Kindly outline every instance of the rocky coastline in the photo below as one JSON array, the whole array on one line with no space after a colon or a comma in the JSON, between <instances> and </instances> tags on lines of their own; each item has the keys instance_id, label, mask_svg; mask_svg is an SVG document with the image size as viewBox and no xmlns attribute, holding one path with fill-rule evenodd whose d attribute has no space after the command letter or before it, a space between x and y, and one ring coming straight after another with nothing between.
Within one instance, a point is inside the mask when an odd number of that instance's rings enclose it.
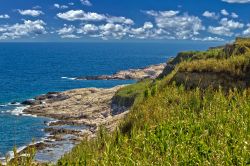
<instances>
[{"instance_id":1,"label":"rocky coastline","mask_svg":"<svg viewBox=\"0 0 250 166\"><path fill-rule=\"evenodd\" d=\"M79 76L73 79L78 80L141 80L147 78L153 79L160 75L165 67L167 65L164 63L160 63L162 64L158 64L145 67L144 68L134 69L125 70L117 72L111 75L106 75L88 76Z\"/></svg>"},{"instance_id":2,"label":"rocky coastline","mask_svg":"<svg viewBox=\"0 0 250 166\"><path fill-rule=\"evenodd\" d=\"M77 89L61 92L50 92L22 102L27 108L23 110L23 114L28 114L34 116L51 118L54 120L44 122L47 126L44 131L48 136L43 140L44 141L29 145L18 153L21 155L25 155L28 148L34 146L37 150L35 158L36 161L41 163L46 162L56 162L62 155L70 150L83 139L90 139L95 137L100 126L104 127L110 132L115 129L120 121L129 112L128 108L123 108L119 107L112 102L112 98L118 90L127 85L121 85L109 89L97 88L87 88ZM116 74L109 76L95 76L91 78L82 77L78 77L77 80L86 79L93 79L95 80L100 79L104 80L115 79L129 79L140 80L146 78L155 78L160 75L165 67L165 64L157 64L159 65L154 65L140 69L134 69L117 72ZM41 159L41 155L47 154L57 155L48 160ZM55 151L60 145L64 148L58 149ZM67 144L68 147L64 147L63 143ZM59 152L60 150L60 154L54 154Z\"/></svg>"}]
</instances>

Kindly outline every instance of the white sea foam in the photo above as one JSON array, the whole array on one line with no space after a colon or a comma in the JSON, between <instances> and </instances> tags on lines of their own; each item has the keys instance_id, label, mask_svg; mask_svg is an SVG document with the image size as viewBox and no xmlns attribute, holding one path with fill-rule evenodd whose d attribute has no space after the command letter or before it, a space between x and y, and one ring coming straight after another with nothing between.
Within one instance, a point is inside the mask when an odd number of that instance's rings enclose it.
<instances>
[{"instance_id":1,"label":"white sea foam","mask_svg":"<svg viewBox=\"0 0 250 166\"><path fill-rule=\"evenodd\" d=\"M18 106L22 105L18 102L13 103L1 104L0 107L5 107L14 106Z\"/></svg>"},{"instance_id":2,"label":"white sea foam","mask_svg":"<svg viewBox=\"0 0 250 166\"><path fill-rule=\"evenodd\" d=\"M23 110L29 107L27 106L19 106L21 107L17 107L14 109L9 111L10 114L13 115L18 116L23 115Z\"/></svg>"},{"instance_id":3,"label":"white sea foam","mask_svg":"<svg viewBox=\"0 0 250 166\"><path fill-rule=\"evenodd\" d=\"M61 79L73 80L77 80L77 78L71 77L61 77Z\"/></svg>"},{"instance_id":4,"label":"white sea foam","mask_svg":"<svg viewBox=\"0 0 250 166\"><path fill-rule=\"evenodd\" d=\"M55 123L59 121L60 120L52 120L50 121L49 121L45 124L48 126L52 125L51 124L51 123Z\"/></svg>"},{"instance_id":5,"label":"white sea foam","mask_svg":"<svg viewBox=\"0 0 250 166\"><path fill-rule=\"evenodd\" d=\"M18 102L13 102L15 103L9 103L6 105L14 106L18 106L22 104Z\"/></svg>"}]
</instances>

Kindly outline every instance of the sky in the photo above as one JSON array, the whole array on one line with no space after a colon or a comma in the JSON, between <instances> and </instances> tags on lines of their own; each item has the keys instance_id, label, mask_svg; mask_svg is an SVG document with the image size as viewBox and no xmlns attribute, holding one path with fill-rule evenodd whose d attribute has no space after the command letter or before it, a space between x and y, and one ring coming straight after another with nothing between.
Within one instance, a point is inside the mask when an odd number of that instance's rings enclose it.
<instances>
[{"instance_id":1,"label":"sky","mask_svg":"<svg viewBox=\"0 0 250 166\"><path fill-rule=\"evenodd\" d=\"M1 0L0 11L0 42L9 41L110 41L141 41L164 41L168 40L183 41L197 41L206 42L210 41L214 42L231 41L236 37L241 36L250 36L250 0L27 0L23 1L17 0Z\"/></svg>"}]
</instances>

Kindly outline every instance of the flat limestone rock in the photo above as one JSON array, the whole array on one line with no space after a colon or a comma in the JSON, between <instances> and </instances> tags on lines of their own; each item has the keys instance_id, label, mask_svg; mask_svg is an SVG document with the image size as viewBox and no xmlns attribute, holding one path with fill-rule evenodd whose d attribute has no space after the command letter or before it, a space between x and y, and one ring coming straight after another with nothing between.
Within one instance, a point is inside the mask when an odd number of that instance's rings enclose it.
<instances>
[{"instance_id":1,"label":"flat limestone rock","mask_svg":"<svg viewBox=\"0 0 250 166\"><path fill-rule=\"evenodd\" d=\"M144 68L136 69L132 69L120 71L111 75L87 76L83 76L77 77L74 79L79 80L139 80L147 78L149 78L153 79L158 77L162 72L166 65L167 64L161 63L163 64L152 65Z\"/></svg>"}]
</instances>

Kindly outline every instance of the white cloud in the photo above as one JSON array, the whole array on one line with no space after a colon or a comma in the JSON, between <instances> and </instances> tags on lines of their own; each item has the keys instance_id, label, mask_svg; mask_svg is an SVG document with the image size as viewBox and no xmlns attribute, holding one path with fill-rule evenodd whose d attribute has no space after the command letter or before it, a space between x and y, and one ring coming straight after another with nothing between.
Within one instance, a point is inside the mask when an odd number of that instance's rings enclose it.
<instances>
[{"instance_id":1,"label":"white cloud","mask_svg":"<svg viewBox=\"0 0 250 166\"><path fill-rule=\"evenodd\" d=\"M31 9L26 10L22 10L18 9L18 12L22 15L26 15L34 17L40 16L40 15L44 14L42 11L38 10L29 10Z\"/></svg>"},{"instance_id":2,"label":"white cloud","mask_svg":"<svg viewBox=\"0 0 250 166\"><path fill-rule=\"evenodd\" d=\"M82 34L86 35L95 34L98 32L99 28L99 27L93 24L85 24L84 26L80 27L77 31L78 34Z\"/></svg>"},{"instance_id":3,"label":"white cloud","mask_svg":"<svg viewBox=\"0 0 250 166\"><path fill-rule=\"evenodd\" d=\"M152 23L150 22L145 22L143 28L146 29L152 29L154 27Z\"/></svg>"},{"instance_id":4,"label":"white cloud","mask_svg":"<svg viewBox=\"0 0 250 166\"><path fill-rule=\"evenodd\" d=\"M44 21L40 20L33 21L29 20L23 20L25 21L21 24L17 23L13 25L6 25L0 26L1 31L0 32L0 39L13 39L20 38L24 36L37 35L39 35L47 33L45 29L45 27L46 23Z\"/></svg>"},{"instance_id":5,"label":"white cloud","mask_svg":"<svg viewBox=\"0 0 250 166\"><path fill-rule=\"evenodd\" d=\"M57 31L59 35L66 35L74 33L76 29L75 26L71 25L70 26L64 25L66 26L62 28Z\"/></svg>"},{"instance_id":6,"label":"white cloud","mask_svg":"<svg viewBox=\"0 0 250 166\"><path fill-rule=\"evenodd\" d=\"M242 23L231 20L229 20L226 18L222 18L220 22L221 25L228 28L232 30L235 29L239 29L244 27L244 24Z\"/></svg>"},{"instance_id":7,"label":"white cloud","mask_svg":"<svg viewBox=\"0 0 250 166\"><path fill-rule=\"evenodd\" d=\"M229 15L228 11L224 9L222 9L221 12L222 15L227 16Z\"/></svg>"},{"instance_id":8,"label":"white cloud","mask_svg":"<svg viewBox=\"0 0 250 166\"><path fill-rule=\"evenodd\" d=\"M238 18L239 16L234 12L232 12L231 15L232 18Z\"/></svg>"},{"instance_id":9,"label":"white cloud","mask_svg":"<svg viewBox=\"0 0 250 166\"><path fill-rule=\"evenodd\" d=\"M213 34L224 36L232 36L233 34L229 28L221 26L217 27L209 26L208 28L208 32L212 33Z\"/></svg>"},{"instance_id":10,"label":"white cloud","mask_svg":"<svg viewBox=\"0 0 250 166\"><path fill-rule=\"evenodd\" d=\"M244 27L244 24L236 21L230 20L227 19L229 18L222 18L219 23L221 25L216 27L212 26L209 26L208 31L209 32L213 34L224 36L233 36L234 34L234 32L232 30L240 29Z\"/></svg>"},{"instance_id":11,"label":"white cloud","mask_svg":"<svg viewBox=\"0 0 250 166\"><path fill-rule=\"evenodd\" d=\"M208 18L217 19L219 18L219 15L218 15L214 12L205 11L203 14L203 16Z\"/></svg>"},{"instance_id":12,"label":"white cloud","mask_svg":"<svg viewBox=\"0 0 250 166\"><path fill-rule=\"evenodd\" d=\"M42 7L38 5L37 5L33 7L31 8L33 9L41 9Z\"/></svg>"},{"instance_id":13,"label":"white cloud","mask_svg":"<svg viewBox=\"0 0 250 166\"><path fill-rule=\"evenodd\" d=\"M0 19L9 19L11 17L9 15L5 14L1 15L0 14Z\"/></svg>"},{"instance_id":14,"label":"white cloud","mask_svg":"<svg viewBox=\"0 0 250 166\"><path fill-rule=\"evenodd\" d=\"M250 24L247 24L248 29L247 27L247 29L243 31L243 35L248 36L250 36Z\"/></svg>"},{"instance_id":15,"label":"white cloud","mask_svg":"<svg viewBox=\"0 0 250 166\"><path fill-rule=\"evenodd\" d=\"M79 36L72 34L65 34L67 35L62 35L61 38L67 38L74 39L81 38Z\"/></svg>"},{"instance_id":16,"label":"white cloud","mask_svg":"<svg viewBox=\"0 0 250 166\"><path fill-rule=\"evenodd\" d=\"M166 11L159 11L159 12L152 10L148 10L150 11L144 11L145 14L153 16L158 16L159 14L165 17L171 17L176 15L180 12L178 11L172 11L174 10Z\"/></svg>"},{"instance_id":17,"label":"white cloud","mask_svg":"<svg viewBox=\"0 0 250 166\"><path fill-rule=\"evenodd\" d=\"M102 38L103 40L112 39L132 38L143 39L193 39L194 37L199 35L200 31L205 30L205 28L202 24L202 20L198 17L186 14L180 14L180 12L171 10L169 11L144 11L142 12L154 18L154 22L147 21L139 27L135 27L134 22L132 19L101 14L95 13L98 17L86 17L91 13L87 13L81 10L71 10L64 13L58 13L57 17L70 21L74 21L76 20L87 21L82 23L79 27L69 26L65 26L56 32L62 37L66 35L75 35L78 37L83 37L85 36ZM91 21L99 21L98 23L92 24L88 23ZM207 38L206 40L212 40L212 38ZM100 18L98 19L92 19L94 18Z\"/></svg>"},{"instance_id":18,"label":"white cloud","mask_svg":"<svg viewBox=\"0 0 250 166\"><path fill-rule=\"evenodd\" d=\"M67 9L69 7L65 5L60 5L56 3L55 5L54 3L54 7L60 9Z\"/></svg>"},{"instance_id":19,"label":"white cloud","mask_svg":"<svg viewBox=\"0 0 250 166\"><path fill-rule=\"evenodd\" d=\"M106 16L106 18L107 22L112 23L121 23L131 25L135 24L133 23L135 22L131 19L130 19L123 17L110 16Z\"/></svg>"},{"instance_id":20,"label":"white cloud","mask_svg":"<svg viewBox=\"0 0 250 166\"><path fill-rule=\"evenodd\" d=\"M224 39L218 37L214 37L208 36L209 37L199 38L192 38L192 40L203 41L224 41Z\"/></svg>"},{"instance_id":21,"label":"white cloud","mask_svg":"<svg viewBox=\"0 0 250 166\"><path fill-rule=\"evenodd\" d=\"M222 0L222 1L230 3L250 3L250 0Z\"/></svg>"},{"instance_id":22,"label":"white cloud","mask_svg":"<svg viewBox=\"0 0 250 166\"><path fill-rule=\"evenodd\" d=\"M74 21L78 20L85 21L100 21L105 19L106 18L105 15L100 14L91 12L86 12L82 10L72 10L68 11L64 13L58 13L57 16L62 19L70 21Z\"/></svg>"},{"instance_id":23,"label":"white cloud","mask_svg":"<svg viewBox=\"0 0 250 166\"><path fill-rule=\"evenodd\" d=\"M172 11L158 11L160 12L152 11L146 11L145 13L149 15L154 17L157 27L161 29L166 34L160 34L162 35L166 35L174 37L172 38L183 39L187 39L199 34L199 30L200 31L205 29L200 18L195 16L191 16L187 14L181 15L180 16L179 11L174 11L170 10Z\"/></svg>"},{"instance_id":24,"label":"white cloud","mask_svg":"<svg viewBox=\"0 0 250 166\"><path fill-rule=\"evenodd\" d=\"M82 10L71 10L64 13L58 13L57 16L62 19L69 21L74 21L78 20L83 21L106 21L108 23L120 23L122 24L133 25L134 23L135 22L131 19L124 17L111 16L102 14L100 14L92 12L86 12Z\"/></svg>"},{"instance_id":25,"label":"white cloud","mask_svg":"<svg viewBox=\"0 0 250 166\"><path fill-rule=\"evenodd\" d=\"M83 5L88 6L92 6L92 3L88 0L80 0Z\"/></svg>"},{"instance_id":26,"label":"white cloud","mask_svg":"<svg viewBox=\"0 0 250 166\"><path fill-rule=\"evenodd\" d=\"M213 18L216 16L215 12L213 12L205 11L203 14L204 17Z\"/></svg>"}]
</instances>

